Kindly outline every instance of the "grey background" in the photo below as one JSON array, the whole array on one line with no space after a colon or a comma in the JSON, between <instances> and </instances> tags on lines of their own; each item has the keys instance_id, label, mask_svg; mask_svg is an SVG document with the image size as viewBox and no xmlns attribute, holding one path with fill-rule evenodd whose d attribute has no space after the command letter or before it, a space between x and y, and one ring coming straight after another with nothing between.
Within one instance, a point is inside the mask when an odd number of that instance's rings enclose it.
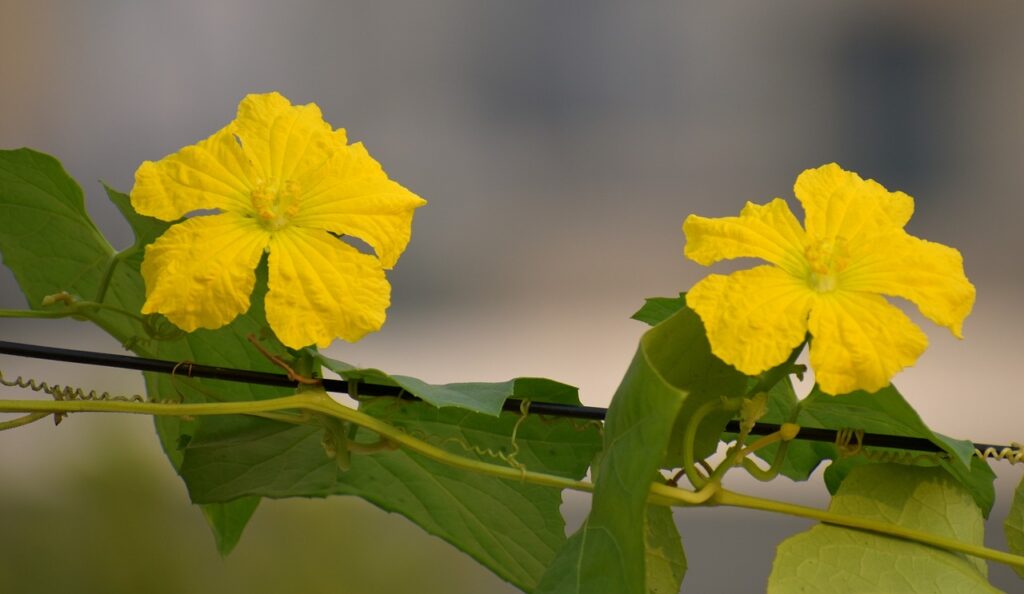
<instances>
[{"instance_id":1,"label":"grey background","mask_svg":"<svg viewBox=\"0 0 1024 594\"><path fill-rule=\"evenodd\" d=\"M923 321L933 347L895 382L935 430L995 443L1020 439L1021 274L1021 158L1024 153L1024 10L1018 2L737 2L439 2L37 1L0 0L0 147L28 146L56 155L87 192L87 208L117 248L129 244L129 231L103 197L98 179L129 191L136 166L203 138L229 121L245 93L279 90L295 102L318 102L328 121L364 142L390 175L431 202L417 213L411 246L392 274L393 303L385 330L354 345L336 344L330 355L438 382L542 375L578 385L587 404L606 405L644 328L628 318L646 296L676 294L707 272L683 258L680 225L686 214L733 215L747 202L790 197L798 172L831 160L917 198L910 233L960 248L979 297L962 342ZM32 591L61 591L64 578L79 591L150 588L154 591L202 591L202 583L272 592L297 588L296 567L303 567L304 591L505 591L499 581L444 545L357 501L276 502L263 506L235 555L222 564L161 455L147 420L78 417L56 429L44 424L0 435L0 518L13 522L0 539L0 579ZM693 592L748 592L762 590L777 540L808 524L747 512L712 509L676 512L691 563L684 589ZM0 320L3 339L119 352L120 347L100 332L73 322ZM1 370L114 391L141 391L136 375L0 357ZM805 503L825 504L824 487L816 480L807 485L774 485L766 492ZM7 269L0 271L0 309L26 305ZM999 519L1020 473L1001 464ZM306 568L298 544L343 553ZM32 565L69 547L82 562ZM1021 590L1007 571L992 568L1005 589ZM572 497L567 512L577 518L585 501ZM989 538L1002 547L999 522L991 523ZM57 518L64 529L38 533ZM138 573L116 573L126 560ZM735 487L766 491L742 479Z\"/></svg>"}]
</instances>

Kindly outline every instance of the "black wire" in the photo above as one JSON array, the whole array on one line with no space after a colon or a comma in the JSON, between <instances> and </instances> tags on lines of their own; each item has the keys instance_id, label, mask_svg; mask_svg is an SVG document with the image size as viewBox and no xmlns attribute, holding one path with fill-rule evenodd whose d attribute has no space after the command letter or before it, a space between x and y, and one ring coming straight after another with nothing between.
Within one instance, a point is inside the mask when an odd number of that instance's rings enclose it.
<instances>
[{"instance_id":1,"label":"black wire","mask_svg":"<svg viewBox=\"0 0 1024 594\"><path fill-rule=\"evenodd\" d=\"M0 354L76 363L213 379L235 382L287 387L295 387L299 384L287 375L206 365L186 361L178 362L132 356L101 353L4 341L0 341ZM529 412L534 414L601 421L606 418L607 408L570 405L529 400ZM865 446L894 448L927 452L942 452L941 448L928 439L893 435L865 433L859 443ZM357 385L359 396L399 397L409 399L417 399L398 387L361 382ZM802 427L796 439L835 443L838 431L833 429ZM344 380L326 378L321 380L323 388L329 392L350 394L350 383ZM768 435L780 430L780 424L758 423L749 432L753 435ZM503 410L519 413L523 400L510 398L504 402ZM725 430L737 434L740 430L739 420L731 420ZM1008 446L975 443L975 447L981 450L992 448L1002 450Z\"/></svg>"}]
</instances>

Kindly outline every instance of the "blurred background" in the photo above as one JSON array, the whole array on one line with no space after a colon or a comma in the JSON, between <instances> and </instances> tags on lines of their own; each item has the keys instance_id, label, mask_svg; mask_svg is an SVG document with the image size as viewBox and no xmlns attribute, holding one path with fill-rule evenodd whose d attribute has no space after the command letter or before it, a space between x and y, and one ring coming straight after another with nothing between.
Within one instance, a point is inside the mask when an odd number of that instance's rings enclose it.
<instances>
[{"instance_id":1,"label":"blurred background","mask_svg":"<svg viewBox=\"0 0 1024 594\"><path fill-rule=\"evenodd\" d=\"M747 200L791 199L793 181L801 170L832 161L915 197L918 209L910 233L960 248L979 296L962 341L923 321L933 347L895 382L933 429L958 437L1000 443L1022 438L1019 381L1024 296L1021 173L1024 154L1024 5L1007 0L975 5L935 1L823 3L814 0L620 3L606 1L430 2L228 1L0 0L0 148L27 146L55 155L84 187L89 212L118 249L130 244L130 232L104 197L98 179L128 192L136 166L204 138L230 121L245 94L278 90L297 103L317 102L328 121L362 141L393 177L431 202L416 214L412 244L392 274L393 303L385 329L355 345L336 344L331 356L439 382L546 376L579 386L585 403L606 406L645 327L629 318L647 296L674 296L708 272L683 258L682 220L688 214L734 216ZM72 416L57 429L45 422L0 435L0 589L15 592L509 592L514 591L464 556L403 520L352 499L269 501L262 505L234 554L221 561L205 526L161 453L148 419ZM777 542L808 523L726 508L676 512L691 566L683 589L692 592L755 592L763 589ZM0 321L1 339L118 353L122 347L97 329L73 321ZM2 371L115 392L142 391L138 374L0 357ZM826 491L819 478L805 485L779 484L765 488L739 479L733 486L803 503L826 505ZM988 542L1004 548L1001 522L1020 471L998 463L999 495ZM0 269L0 309L26 306L7 268ZM995 582L1013 592L1021 588L1009 570L992 566ZM572 495L564 509L578 523L588 501Z\"/></svg>"}]
</instances>

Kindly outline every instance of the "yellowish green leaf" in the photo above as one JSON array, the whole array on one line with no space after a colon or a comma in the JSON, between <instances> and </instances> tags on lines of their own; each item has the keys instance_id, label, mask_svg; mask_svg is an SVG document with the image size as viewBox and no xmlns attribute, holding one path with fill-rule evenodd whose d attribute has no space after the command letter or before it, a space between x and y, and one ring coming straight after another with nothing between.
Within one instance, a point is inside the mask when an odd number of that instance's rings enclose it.
<instances>
[{"instance_id":1,"label":"yellowish green leaf","mask_svg":"<svg viewBox=\"0 0 1024 594\"><path fill-rule=\"evenodd\" d=\"M768 586L769 594L807 593L850 594L868 592L897 592L911 594L954 594L999 592L987 582L987 567L982 560L911 541L830 525L820 525L784 541L778 548ZM887 522L911 529L977 545L983 544L984 521L971 495L940 469L895 465L872 464L853 468L828 509L833 513Z\"/></svg>"}]
</instances>

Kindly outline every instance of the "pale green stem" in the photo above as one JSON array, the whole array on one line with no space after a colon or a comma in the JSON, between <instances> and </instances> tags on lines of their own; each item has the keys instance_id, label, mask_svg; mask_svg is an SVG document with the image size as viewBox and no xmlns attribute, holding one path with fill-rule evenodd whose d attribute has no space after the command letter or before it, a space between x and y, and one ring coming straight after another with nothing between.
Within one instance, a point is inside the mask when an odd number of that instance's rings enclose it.
<instances>
[{"instance_id":1,"label":"pale green stem","mask_svg":"<svg viewBox=\"0 0 1024 594\"><path fill-rule=\"evenodd\" d=\"M122 254L127 252L119 252L113 256L109 262L103 278L98 288L95 301L101 303L105 300L105 296L107 291L115 269L121 261Z\"/></svg>"},{"instance_id":2,"label":"pale green stem","mask_svg":"<svg viewBox=\"0 0 1024 594\"><path fill-rule=\"evenodd\" d=\"M61 412L97 412L139 414L161 416L192 416L238 414L251 414L303 407L298 395L280 398L250 401L206 403L167 403L112 400L57 400L53 401L35 400L0 400L0 412L44 412L49 414Z\"/></svg>"},{"instance_id":3,"label":"pale green stem","mask_svg":"<svg viewBox=\"0 0 1024 594\"><path fill-rule=\"evenodd\" d=\"M697 429L704 418L716 409L722 407L722 402L712 400L700 406L688 420L683 433L682 461L683 469L689 481L695 488L699 489L705 486L709 480L699 474L695 466L694 449Z\"/></svg>"},{"instance_id":4,"label":"pale green stem","mask_svg":"<svg viewBox=\"0 0 1024 594\"><path fill-rule=\"evenodd\" d=\"M335 402L323 393L316 393L311 395L307 409L323 413L355 423L378 434L388 440L413 450L422 455L440 462L475 472L507 479L533 483L551 487L564 488L591 492L594 486L590 482L567 479L547 474L497 465L453 454L409 435L389 424L353 409Z\"/></svg>"},{"instance_id":5,"label":"pale green stem","mask_svg":"<svg viewBox=\"0 0 1024 594\"><path fill-rule=\"evenodd\" d=\"M0 431L21 427L50 416L50 413L43 413L39 412L25 415L8 421L0 422Z\"/></svg>"},{"instance_id":6,"label":"pale green stem","mask_svg":"<svg viewBox=\"0 0 1024 594\"><path fill-rule=\"evenodd\" d=\"M743 469L755 478L766 482L776 477L782 468L782 464L785 459L785 453L791 442L783 436L781 431L775 431L750 444L739 453ZM778 441L781 441L770 466L766 470L761 468L757 463L750 459L750 455Z\"/></svg>"},{"instance_id":7,"label":"pale green stem","mask_svg":"<svg viewBox=\"0 0 1024 594\"><path fill-rule=\"evenodd\" d=\"M22 310L0 309L0 318L47 318L51 319L67 317L77 314L72 312L64 311L52 311Z\"/></svg>"},{"instance_id":8,"label":"pale green stem","mask_svg":"<svg viewBox=\"0 0 1024 594\"><path fill-rule=\"evenodd\" d=\"M1017 567L1024 568L1024 556L1015 555L981 546L967 543L958 540L879 521L836 513L818 509L745 495L721 489L711 497L711 504L761 510L817 520L828 524L861 530L904 539Z\"/></svg>"},{"instance_id":9,"label":"pale green stem","mask_svg":"<svg viewBox=\"0 0 1024 594\"><path fill-rule=\"evenodd\" d=\"M44 318L53 319L69 317L83 317L95 321L94 312L101 309L115 312L143 323L143 317L118 307L90 301L77 301L63 309L55 310L20 310L0 309L0 318Z\"/></svg>"},{"instance_id":10,"label":"pale green stem","mask_svg":"<svg viewBox=\"0 0 1024 594\"><path fill-rule=\"evenodd\" d=\"M592 492L594 487L592 483L483 462L451 453L413 437L393 426L336 402L322 392L308 392L287 397L254 401L183 404L103 400L68 400L62 401L0 400L0 412L24 412L33 413L21 419L64 412L111 412L135 414L182 416L271 413L276 411L295 409L317 412L357 424L379 434L383 438L439 462L481 474L558 488ZM691 506L705 504L751 508L819 520L826 523L888 535L1019 567L1024 567L1024 557L886 523L780 502L743 495L725 490L714 480L695 492L655 483L650 488L649 503L661 505Z\"/></svg>"},{"instance_id":11,"label":"pale green stem","mask_svg":"<svg viewBox=\"0 0 1024 594\"><path fill-rule=\"evenodd\" d=\"M286 397L253 401L202 403L165 403L100 400L64 400L60 401L0 400L0 412L27 412L51 414L59 412L106 412L168 416L192 416L238 414L259 414L289 409L298 409L325 414L360 425L395 443L406 447L434 460L475 472L507 479L527 482L565 489L592 491L592 483L567 479L547 474L496 465L456 455L406 434L396 427L334 401L323 392L307 392Z\"/></svg>"},{"instance_id":12,"label":"pale green stem","mask_svg":"<svg viewBox=\"0 0 1024 594\"><path fill-rule=\"evenodd\" d=\"M780 445L772 462L768 469L763 469L758 466L756 462L747 457L743 457L742 464L743 468L752 476L756 479L765 482L771 481L780 473L790 441L783 441Z\"/></svg>"}]
</instances>

